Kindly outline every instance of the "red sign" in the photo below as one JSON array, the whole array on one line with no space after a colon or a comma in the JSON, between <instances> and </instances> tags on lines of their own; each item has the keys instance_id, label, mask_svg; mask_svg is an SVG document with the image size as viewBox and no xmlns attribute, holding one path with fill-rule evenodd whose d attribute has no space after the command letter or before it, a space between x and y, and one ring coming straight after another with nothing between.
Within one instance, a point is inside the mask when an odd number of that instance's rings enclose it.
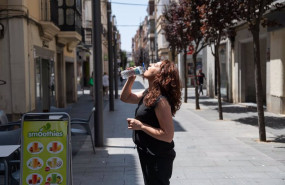
<instances>
[{"instance_id":1,"label":"red sign","mask_svg":"<svg viewBox=\"0 0 285 185\"><path fill-rule=\"evenodd\" d=\"M193 54L194 50L194 46L192 45L189 46L189 51L186 53L190 55Z\"/></svg>"}]
</instances>

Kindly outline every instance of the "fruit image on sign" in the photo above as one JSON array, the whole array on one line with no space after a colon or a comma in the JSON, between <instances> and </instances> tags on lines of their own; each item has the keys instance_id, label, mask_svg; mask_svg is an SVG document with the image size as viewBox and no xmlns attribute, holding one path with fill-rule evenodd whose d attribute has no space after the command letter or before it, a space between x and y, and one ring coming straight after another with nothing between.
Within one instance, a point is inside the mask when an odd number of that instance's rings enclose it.
<instances>
[{"instance_id":1,"label":"fruit image on sign","mask_svg":"<svg viewBox=\"0 0 285 185\"><path fill-rule=\"evenodd\" d=\"M52 157L48 159L46 163L47 166L51 169L56 169L60 168L63 164L63 162L61 158L56 157Z\"/></svg>"},{"instance_id":2,"label":"fruit image on sign","mask_svg":"<svg viewBox=\"0 0 285 185\"><path fill-rule=\"evenodd\" d=\"M41 175L36 173L35 173L28 175L28 177L26 179L27 184L32 185L40 185L42 183L43 179Z\"/></svg>"},{"instance_id":3,"label":"fruit image on sign","mask_svg":"<svg viewBox=\"0 0 285 185\"><path fill-rule=\"evenodd\" d=\"M37 157L32 157L34 158L30 158L27 162L27 167L32 170L37 170L41 168L42 168L43 164L43 160Z\"/></svg>"},{"instance_id":4,"label":"fruit image on sign","mask_svg":"<svg viewBox=\"0 0 285 185\"><path fill-rule=\"evenodd\" d=\"M51 173L47 176L45 185L57 185L61 184L62 180L63 180L62 176L58 173Z\"/></svg>"},{"instance_id":5,"label":"fruit image on sign","mask_svg":"<svg viewBox=\"0 0 285 185\"><path fill-rule=\"evenodd\" d=\"M63 144L58 141L54 141L50 142L47 146L47 149L50 153L55 154L56 154L60 153L63 149Z\"/></svg>"},{"instance_id":6,"label":"fruit image on sign","mask_svg":"<svg viewBox=\"0 0 285 185\"><path fill-rule=\"evenodd\" d=\"M27 149L29 153L34 154L38 154L42 152L43 150L43 144L37 141L29 143Z\"/></svg>"}]
</instances>

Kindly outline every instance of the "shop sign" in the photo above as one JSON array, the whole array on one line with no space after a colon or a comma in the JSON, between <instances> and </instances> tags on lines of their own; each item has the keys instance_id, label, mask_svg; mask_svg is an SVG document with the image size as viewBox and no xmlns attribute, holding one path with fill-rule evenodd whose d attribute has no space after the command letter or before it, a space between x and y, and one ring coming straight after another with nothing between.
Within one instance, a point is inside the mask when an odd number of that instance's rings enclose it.
<instances>
[{"instance_id":1,"label":"shop sign","mask_svg":"<svg viewBox=\"0 0 285 185\"><path fill-rule=\"evenodd\" d=\"M64 117L70 117L65 115L57 115L57 119L50 119L52 115L44 114L45 119L41 119L41 115L37 115L37 119L29 119L29 116L24 116L22 126L21 163L21 185L68 185L70 181L69 178L71 178L70 171L71 157L69 137L69 119L65 120L58 119Z\"/></svg>"}]
</instances>

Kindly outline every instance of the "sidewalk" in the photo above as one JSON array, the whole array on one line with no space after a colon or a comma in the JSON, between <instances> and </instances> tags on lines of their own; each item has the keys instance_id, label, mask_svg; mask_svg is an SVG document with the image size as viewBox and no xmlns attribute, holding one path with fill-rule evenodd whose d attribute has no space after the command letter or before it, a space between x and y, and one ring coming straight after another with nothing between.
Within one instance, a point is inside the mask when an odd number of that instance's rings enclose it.
<instances>
[{"instance_id":1,"label":"sidewalk","mask_svg":"<svg viewBox=\"0 0 285 185\"><path fill-rule=\"evenodd\" d=\"M257 184L268 185L285 185L285 142L284 140L285 118L280 116L271 114L266 116L270 117L272 121L267 129L267 138L275 142L258 142L258 128L251 122L257 114L253 111L239 105L224 104L224 121L216 120L218 119L216 100L208 98L205 96L201 96L201 110L195 110L194 97L190 96L187 103L183 103L181 107L174 118L175 130L175 148L177 155L174 164L173 174L171 180L171 185L224 185L236 185L244 184L253 185ZM74 136L72 139L73 155L73 185L143 185L143 179L137 154L131 138L132 132L127 129L126 118L134 116L134 112L136 105L125 104L119 100L115 100L115 111L111 112L109 110L108 102L104 101L104 147L100 148L96 148L96 154L93 154L90 138ZM82 95L77 103L73 105L71 112L71 117L86 117L93 105L93 103L88 95ZM146 84L138 77L133 88L136 91L141 91ZM189 94L193 96L193 89L189 89Z\"/></svg>"}]
</instances>

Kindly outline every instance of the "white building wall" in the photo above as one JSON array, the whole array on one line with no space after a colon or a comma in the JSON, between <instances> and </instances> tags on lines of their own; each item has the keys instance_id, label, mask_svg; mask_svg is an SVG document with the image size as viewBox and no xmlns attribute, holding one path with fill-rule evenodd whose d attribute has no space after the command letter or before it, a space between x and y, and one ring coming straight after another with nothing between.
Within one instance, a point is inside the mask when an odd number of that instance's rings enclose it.
<instances>
[{"instance_id":1,"label":"white building wall","mask_svg":"<svg viewBox=\"0 0 285 185\"><path fill-rule=\"evenodd\" d=\"M268 71L269 71L268 77L269 75L269 80L270 88L267 94L268 99L267 103L267 107L268 111L281 114L285 114L285 51L284 53L285 47L285 30L284 28L279 30L270 32L270 58L269 67Z\"/></svg>"},{"instance_id":2,"label":"white building wall","mask_svg":"<svg viewBox=\"0 0 285 185\"><path fill-rule=\"evenodd\" d=\"M84 9L84 15L83 23L84 25L85 21L92 21L92 5L91 0L85 0L83 5Z\"/></svg>"},{"instance_id":3,"label":"white building wall","mask_svg":"<svg viewBox=\"0 0 285 185\"><path fill-rule=\"evenodd\" d=\"M24 44L27 40L27 27L23 19L14 19L6 21L6 28L5 26L6 32L5 36L6 44L4 41L3 47L5 43L5 47L0 48L7 48L7 53L1 52L3 56L4 60L0 61L3 65L3 73L0 77L8 83L5 86L1 91L3 93L1 97L2 97L4 102L0 101L1 109L5 109L7 114L12 112L19 113L26 111L27 101L26 96L28 95L26 91L27 89L26 81L27 75L26 77L25 71L27 71L27 67L26 62L28 59L26 53L28 53L28 48ZM17 32L13 31L17 29Z\"/></svg>"},{"instance_id":4,"label":"white building wall","mask_svg":"<svg viewBox=\"0 0 285 185\"><path fill-rule=\"evenodd\" d=\"M40 34L39 27L31 21L28 25L26 19L7 19L0 22L5 26L5 34L3 39L0 39L0 79L5 80L7 83L0 90L0 109L4 110L8 114L20 114L34 110L36 106L35 83L35 53L34 46L43 47L43 41ZM55 43L55 39L51 40L53 41L48 42L48 48L44 49L55 51L56 49ZM55 60L55 54L54 56L54 62Z\"/></svg>"},{"instance_id":5,"label":"white building wall","mask_svg":"<svg viewBox=\"0 0 285 185\"><path fill-rule=\"evenodd\" d=\"M206 55L207 61L207 71L206 80L208 85L207 86L207 92L208 96L213 97L214 97L215 93L215 63L214 56L212 54L210 46L207 46L204 50L204 54Z\"/></svg>"},{"instance_id":6,"label":"white building wall","mask_svg":"<svg viewBox=\"0 0 285 185\"><path fill-rule=\"evenodd\" d=\"M284 66L285 54L284 50L285 44L285 34L284 30L278 30L280 31L275 31L270 34L271 36L271 47L270 74L270 85L271 83L270 94L273 96L280 97L284 97L285 95L285 91L284 93L285 87L285 79L283 78L284 74Z\"/></svg>"},{"instance_id":7,"label":"white building wall","mask_svg":"<svg viewBox=\"0 0 285 185\"><path fill-rule=\"evenodd\" d=\"M162 30L161 23L162 19L161 19L163 11L164 11L165 6L169 4L170 1L168 0L156 0L155 3L156 7L155 18L156 28L157 40L157 44L158 54L161 59L168 59L169 57L169 53L168 55L169 50L168 48L168 44L163 33L163 28Z\"/></svg>"},{"instance_id":8,"label":"white building wall","mask_svg":"<svg viewBox=\"0 0 285 185\"><path fill-rule=\"evenodd\" d=\"M232 87L233 91L233 103L247 102L247 95L248 87L254 88L254 82L255 74L254 76L253 55L253 48L252 43L253 41L251 33L248 30L246 25L237 29L236 39L234 50L235 55L234 59L232 79L233 85ZM264 98L266 93L266 66L265 62L266 58L265 59L266 53L267 33L266 29L261 27L260 34L260 42L262 70L262 77L264 93ZM249 79L251 79L251 84L245 82Z\"/></svg>"}]
</instances>

